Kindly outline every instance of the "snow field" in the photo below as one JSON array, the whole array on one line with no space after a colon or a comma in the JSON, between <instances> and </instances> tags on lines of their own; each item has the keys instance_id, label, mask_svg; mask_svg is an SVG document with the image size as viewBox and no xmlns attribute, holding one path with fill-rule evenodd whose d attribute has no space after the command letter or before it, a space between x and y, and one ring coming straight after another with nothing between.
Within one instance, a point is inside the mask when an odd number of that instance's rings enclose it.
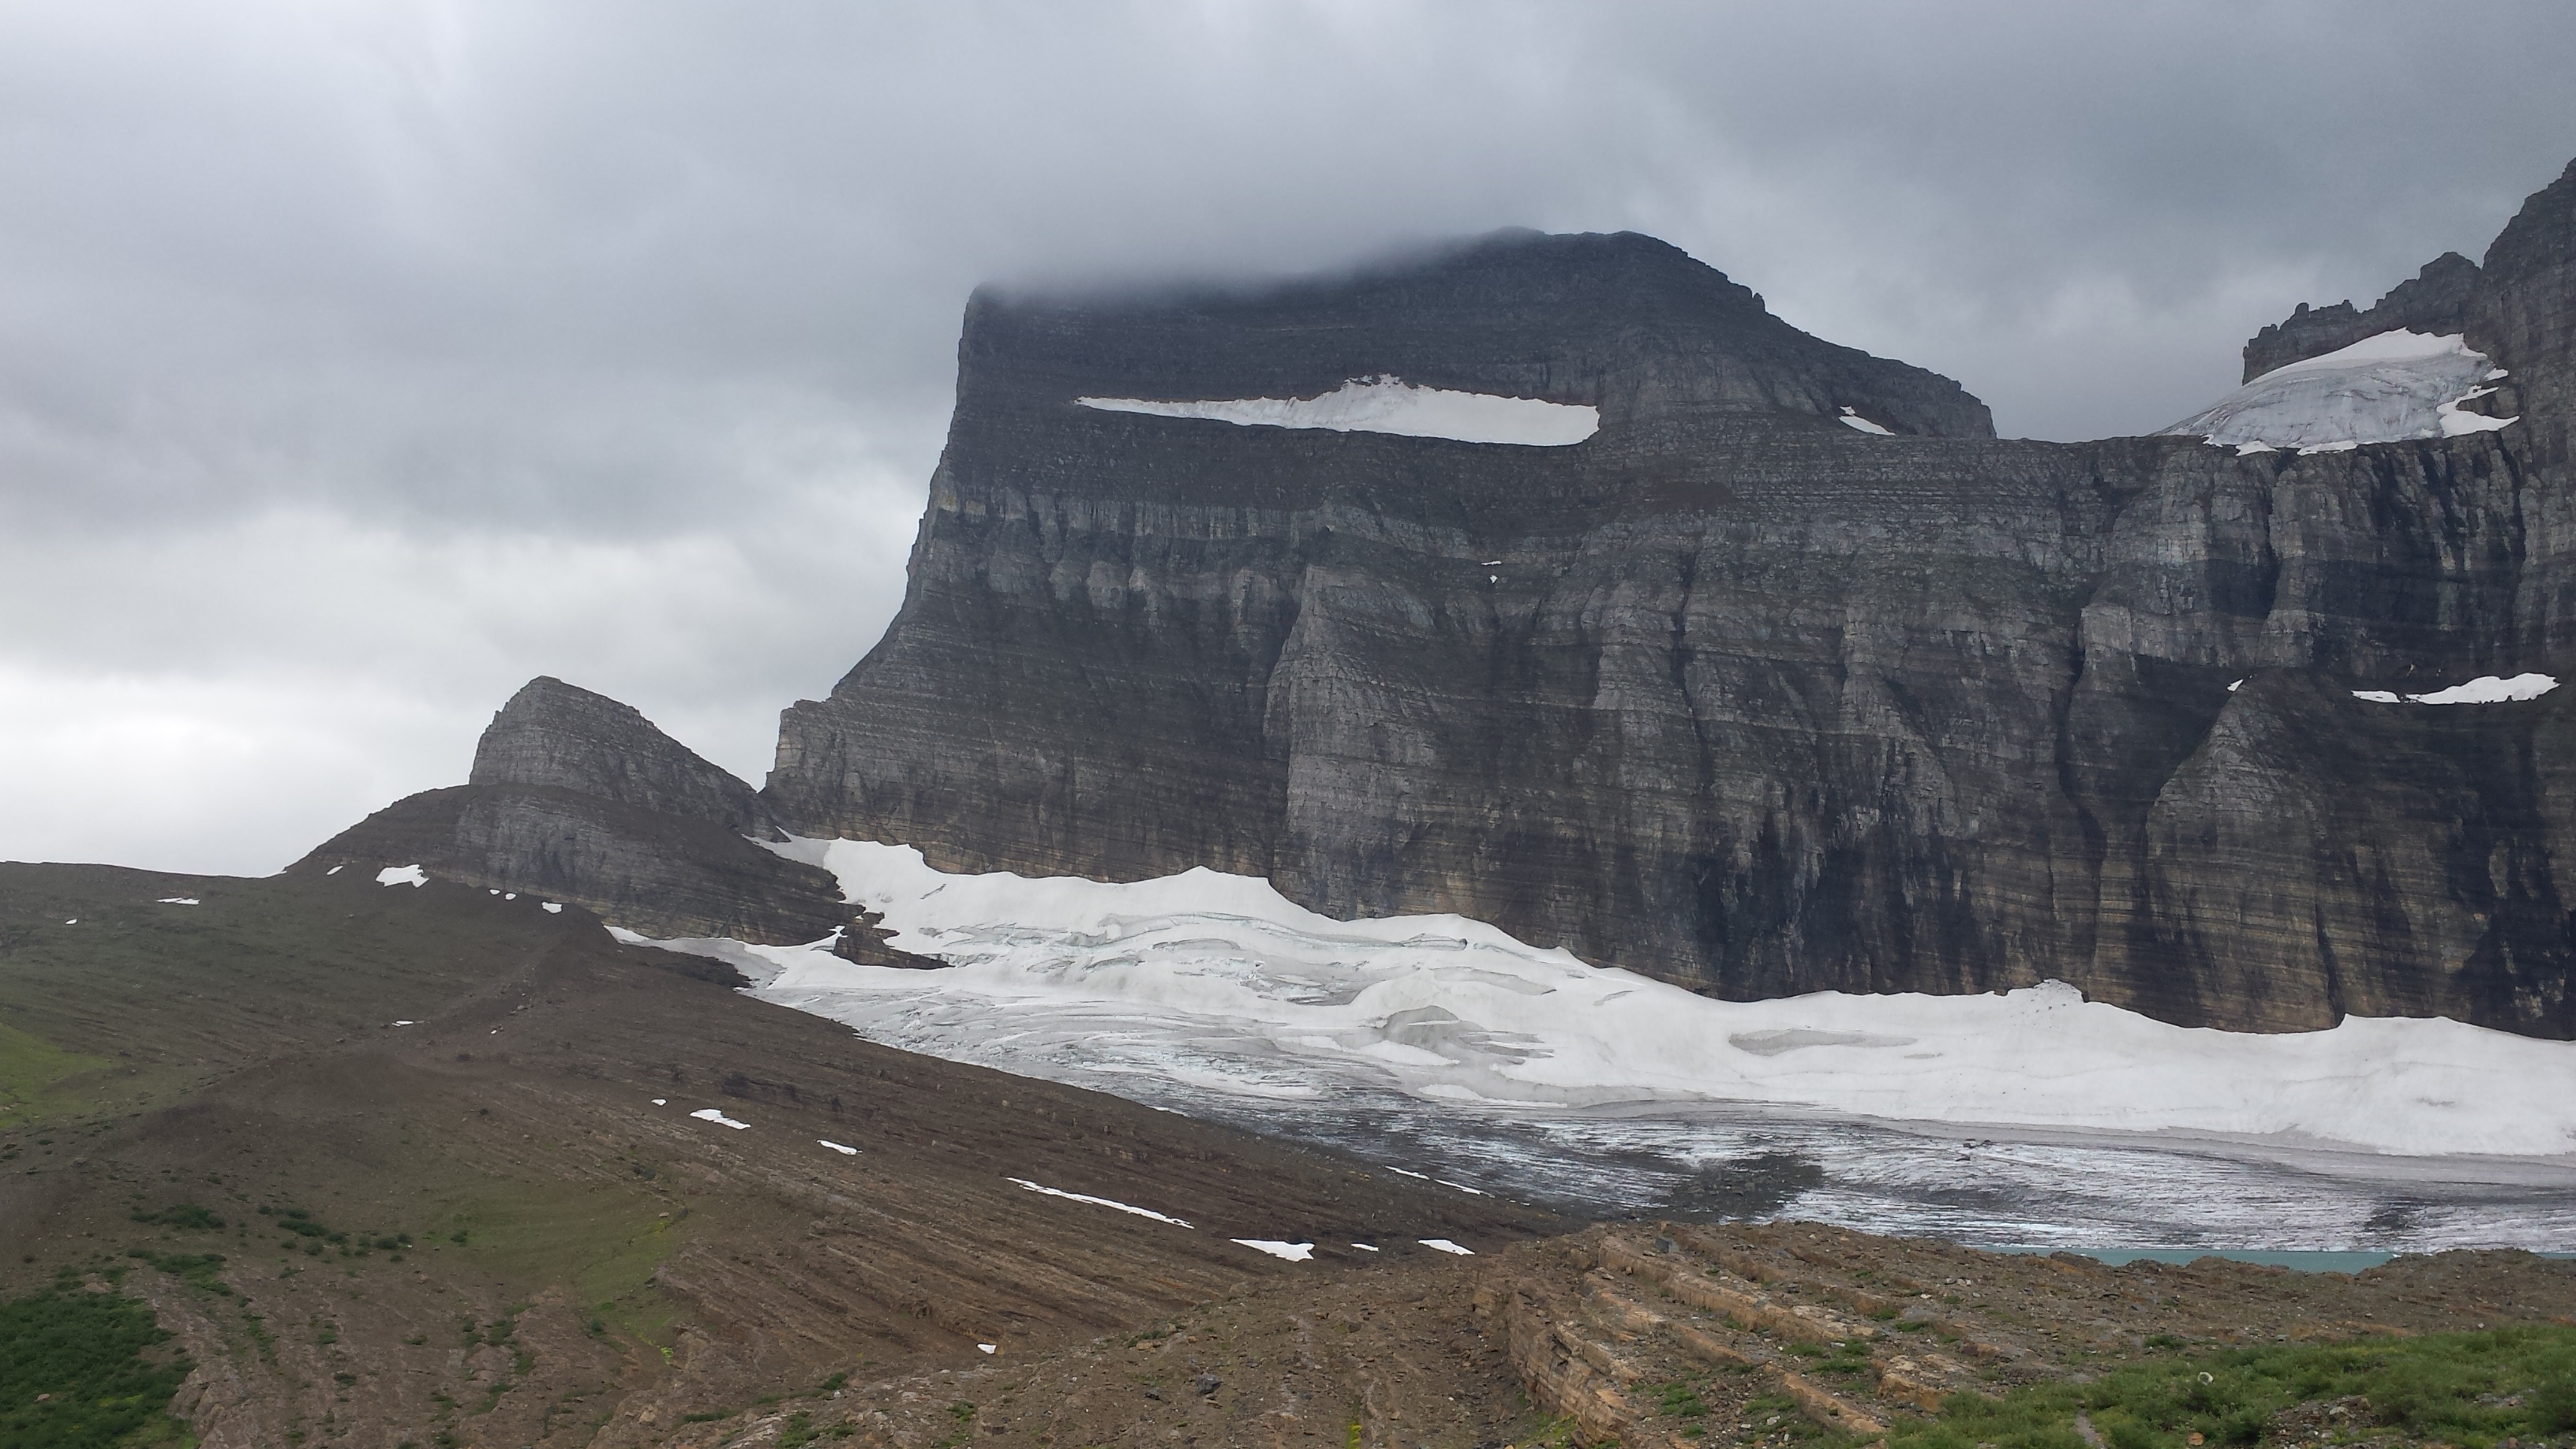
<instances>
[{"instance_id":1,"label":"snow field","mask_svg":"<svg viewBox=\"0 0 2576 1449\"><path fill-rule=\"evenodd\" d=\"M2096 1002L2057 982L1986 996L1823 995L1728 1003L1521 943L1491 926L1450 915L1335 922L1288 903L1265 881L1200 870L1130 885L1001 874L943 876L906 846L798 840L772 848L835 871L849 900L884 912L901 946L957 963L934 974L857 965L811 947L725 946L723 955L763 962L771 976L753 995L845 1022L875 1041L1035 1075L1140 1073L1207 1093L1311 1101L1351 1084L1393 1089L1458 1112L1706 1101L1801 1106L1882 1119L2238 1138L2411 1156L2576 1154L2576 1047L2437 1020L2351 1018L2330 1031L2266 1036L2172 1026Z\"/></svg>"},{"instance_id":2,"label":"snow field","mask_svg":"<svg viewBox=\"0 0 2576 1449\"><path fill-rule=\"evenodd\" d=\"M1166 401L1088 396L1074 399L1079 405L1097 410L1223 421L1238 425L1370 432L1471 442L1564 447L1583 441L1599 429L1596 407L1416 386L1390 375L1346 380L1338 389L1313 398L1260 398Z\"/></svg>"}]
</instances>

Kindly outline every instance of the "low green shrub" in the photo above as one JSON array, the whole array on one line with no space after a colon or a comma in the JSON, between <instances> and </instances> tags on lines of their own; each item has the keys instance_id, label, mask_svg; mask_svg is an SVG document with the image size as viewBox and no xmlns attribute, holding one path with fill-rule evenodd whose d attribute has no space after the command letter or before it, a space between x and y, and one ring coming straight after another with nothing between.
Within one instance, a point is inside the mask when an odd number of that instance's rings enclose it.
<instances>
[{"instance_id":1,"label":"low green shrub","mask_svg":"<svg viewBox=\"0 0 2576 1449\"><path fill-rule=\"evenodd\" d=\"M164 1412L190 1366L185 1360L148 1358L147 1352L170 1338L146 1303L115 1294L59 1284L51 1290L0 1304L0 1449L77 1449L184 1439L184 1431Z\"/></svg>"},{"instance_id":2,"label":"low green shrub","mask_svg":"<svg viewBox=\"0 0 2576 1449\"><path fill-rule=\"evenodd\" d=\"M1933 1419L1903 1422L1891 1432L1891 1449L2087 1449L2074 1421L2081 1412L2109 1449L2185 1449L2193 1433L2210 1446L2257 1445L2275 1416L2303 1405L2346 1405L2343 1421L2357 1438L2376 1426L2472 1449L2491 1449L2499 1440L2557 1434L2576 1428L2576 1328L2521 1326L2481 1332L2336 1344L2278 1345L2123 1367L2085 1385L2060 1382L2024 1386L1995 1401L1972 1394L1953 1395Z\"/></svg>"}]
</instances>

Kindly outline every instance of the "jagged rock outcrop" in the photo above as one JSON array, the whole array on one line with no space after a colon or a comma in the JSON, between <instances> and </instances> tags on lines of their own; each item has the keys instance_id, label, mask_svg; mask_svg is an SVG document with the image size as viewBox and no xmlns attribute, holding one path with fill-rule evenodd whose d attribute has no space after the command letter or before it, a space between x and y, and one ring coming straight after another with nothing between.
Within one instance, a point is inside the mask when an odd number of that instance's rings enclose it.
<instances>
[{"instance_id":1,"label":"jagged rock outcrop","mask_svg":"<svg viewBox=\"0 0 2576 1449\"><path fill-rule=\"evenodd\" d=\"M1202 865L1260 875L1333 915L1458 910L1532 939L1734 998L1823 990L1973 992L2055 977L2176 1022L2274 1029L2328 1025L2344 1011L2432 1012L2553 1037L2576 1034L2567 991L2576 888L2559 706L2361 706L2351 689L2430 690L2480 674L2576 669L2576 487L2565 449L2576 302L2576 167L2529 203L2474 270L2445 259L2385 302L2420 323L2468 295L2470 341L2512 371L2512 428L2341 452L2244 456L2174 437L2067 445L1993 440L1983 408L1945 379L1804 338L1724 277L1644 238L1502 236L1377 272L1272 290L1166 298L978 297L968 311L955 416L894 626L827 699L790 708L764 803L790 829L914 843L942 867L1140 878ZM1599 407L1600 432L1574 447L1523 447L1093 411L1075 398L1308 397L1380 373L1444 387ZM2324 324L2292 320L2248 356L2328 350ZM1834 421L1845 408L1897 435L1873 437Z\"/></svg>"},{"instance_id":2,"label":"jagged rock outcrop","mask_svg":"<svg viewBox=\"0 0 2576 1449\"><path fill-rule=\"evenodd\" d=\"M664 734L631 706L548 676L538 676L511 698L479 739L468 784L554 789L643 811L709 821L735 833L777 837L753 788Z\"/></svg>"},{"instance_id":3,"label":"jagged rock outcrop","mask_svg":"<svg viewBox=\"0 0 2576 1449\"><path fill-rule=\"evenodd\" d=\"M765 944L795 944L826 937L853 917L828 873L765 851L721 823L655 812L548 786L466 785L408 796L326 842L290 869L308 870L348 864L370 872L388 864L418 864L437 878L581 905L613 925L662 938L728 936Z\"/></svg>"},{"instance_id":4,"label":"jagged rock outcrop","mask_svg":"<svg viewBox=\"0 0 2576 1449\"><path fill-rule=\"evenodd\" d=\"M2245 380L2392 329L2464 335L2469 346L2488 355L2508 371L2496 393L2474 407L2493 416L2523 416L2528 424L2520 454L2557 467L2568 463L2568 423L2576 414L2576 161L2555 182L2531 196L2490 246L2481 265L2447 252L2365 311L2356 311L2348 301L2299 312L2263 330L2244 347Z\"/></svg>"},{"instance_id":5,"label":"jagged rock outcrop","mask_svg":"<svg viewBox=\"0 0 2576 1449\"><path fill-rule=\"evenodd\" d=\"M2265 327L2243 348L2244 382L2284 366L2334 351L2383 332L2399 329L2442 335L2465 332L2474 314L2480 274L2477 264L2455 252L2447 252L2424 267L2416 277L2398 285L2366 311L2356 310L2348 300L2313 309L2303 302L2289 319Z\"/></svg>"},{"instance_id":6,"label":"jagged rock outcrop","mask_svg":"<svg viewBox=\"0 0 2576 1449\"><path fill-rule=\"evenodd\" d=\"M840 932L839 953L873 965L937 965L889 947L875 920L846 904L831 873L763 849L750 835L778 836L751 787L669 738L630 706L550 677L538 677L509 700L480 739L469 784L409 796L326 842L290 870L418 864L438 878L582 905L611 924L659 938L727 936L768 945L809 942Z\"/></svg>"}]
</instances>

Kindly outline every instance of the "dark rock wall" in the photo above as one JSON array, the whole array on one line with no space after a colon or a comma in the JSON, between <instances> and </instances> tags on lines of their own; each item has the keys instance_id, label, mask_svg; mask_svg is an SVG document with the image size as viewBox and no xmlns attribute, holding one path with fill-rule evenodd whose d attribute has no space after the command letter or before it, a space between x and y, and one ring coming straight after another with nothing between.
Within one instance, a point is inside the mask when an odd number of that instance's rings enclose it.
<instances>
[{"instance_id":1,"label":"dark rock wall","mask_svg":"<svg viewBox=\"0 0 2576 1449\"><path fill-rule=\"evenodd\" d=\"M828 699L790 708L765 801L792 829L911 842L941 866L1142 878L1201 864L1269 877L1315 909L1346 915L1450 910L1731 998L1822 989L1970 991L2055 977L2174 1021L2272 1029L2324 1026L2346 1011L2431 1013L2568 1036L2571 742L2557 703L2454 709L2362 705L2352 688L2437 688L2482 673L2576 669L2576 536L2564 428L2573 182L2562 178L2506 230L2475 283L2484 342L2514 372L2526 421L2500 433L2308 456L2235 454L2177 438L2066 445L2000 442L1945 380L1798 337L1724 279L1628 238L1500 239L1420 264L1420 274L1176 304L977 301L961 349L960 400L896 624ZM1282 395L1378 372L1602 406L1602 433L1572 449L1518 448L1097 413L1072 397ZM1917 437L1870 438L1825 420L1845 405Z\"/></svg>"},{"instance_id":2,"label":"dark rock wall","mask_svg":"<svg viewBox=\"0 0 2576 1449\"><path fill-rule=\"evenodd\" d=\"M2349 300L2314 309L2303 303L2289 319L2264 327L2243 349L2245 383L2285 365L2332 352L2382 332L2399 329L2442 335L2464 332L2474 316L2480 275L2478 266L2453 251L2426 265L2417 277L2400 284L2367 311L2355 309Z\"/></svg>"}]
</instances>

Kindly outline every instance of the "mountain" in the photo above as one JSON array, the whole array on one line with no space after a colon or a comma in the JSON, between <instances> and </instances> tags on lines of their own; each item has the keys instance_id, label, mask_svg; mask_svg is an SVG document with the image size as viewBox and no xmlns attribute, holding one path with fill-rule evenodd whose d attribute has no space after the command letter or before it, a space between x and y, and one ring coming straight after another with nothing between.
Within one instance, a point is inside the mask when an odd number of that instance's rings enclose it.
<instances>
[{"instance_id":1,"label":"mountain","mask_svg":"<svg viewBox=\"0 0 2576 1449\"><path fill-rule=\"evenodd\" d=\"M2052 979L2172 1023L2262 1031L2324 1028L2346 1015L2443 1016L2541 1037L2576 1037L2576 691L2535 692L2575 665L2576 166L2529 201L2478 263L2446 255L2370 309L2305 309L2246 344L2248 387L2172 434L2071 444L1995 439L1985 407L1947 378L1807 337L1726 276L1651 238L1506 232L1345 274L1256 287L1086 296L980 291L966 309L955 410L895 622L829 696L784 711L775 770L755 795L612 702L541 679L496 719L468 786L402 801L303 864L417 862L450 878L574 899L641 933L793 941L840 929L848 952L892 952L817 873L748 841L780 833L914 844L939 868L1145 880L1200 866L1267 878L1296 903L1336 917L1454 913L1716 996L1991 991Z\"/></svg>"},{"instance_id":2,"label":"mountain","mask_svg":"<svg viewBox=\"0 0 2576 1449\"><path fill-rule=\"evenodd\" d=\"M1947 379L1804 337L1727 278L1648 238L1501 235L1338 278L1180 296L978 296L902 616L830 698L789 709L766 788L728 776L613 699L541 677L495 715L466 784L397 801L265 881L0 863L0 1438L35 1443L575 1445L1260 1443L1968 1443L2012 1424L2092 1438L2070 1385L2120 1443L2244 1432L2314 1439L2358 1403L2398 1436L2559 1435L2576 1268L2511 1251L2405 1259L2353 1275L2012 1254L1729 1216L1778 1216L1816 1172L1792 1152L1715 1156L1647 1222L1577 1225L1507 1197L1502 1177L1546 1170L1498 1151L1490 1191L1433 1180L1400 1111L1372 1123L1376 1166L1296 1138L1288 1090L1258 1136L1104 1095L908 1053L747 995L727 942L645 950L613 933L812 943L865 963L920 967L816 860L914 843L937 865L1137 878L1215 864L1342 917L1449 909L1716 994L1983 989L2054 976L2173 1021L2286 1030L2353 1012L2443 1015L2566 1038L2576 810L2568 416L2576 407L2576 166L2471 264L2448 258L2368 311L2309 310L2248 344L2248 386L2198 432L2068 446L1995 440L1983 407ZM1287 919L1190 875L1158 883L1170 947L1204 952ZM992 940L1017 925L957 900L980 889L1054 892L1068 944L1104 951L1108 887L919 880ZM1539 1045L1422 1004L1384 1016L1378 1057L1466 1037L1495 1057ZM1799 1028L1729 1042L1759 1054L1916 1042ZM1363 936L1323 922L1300 947L1337 965ZM1461 961L1536 1013L1549 986ZM1391 947L1430 953L1468 942L1387 923ZM2338 408L2388 440L2313 433Z\"/></svg>"},{"instance_id":3,"label":"mountain","mask_svg":"<svg viewBox=\"0 0 2576 1449\"><path fill-rule=\"evenodd\" d=\"M2575 694L2451 709L2361 700L2576 664L2576 518L2569 513L2576 169L2531 199L2477 266L2446 258L2363 317L2306 312L2248 344L2249 372L2314 357L2379 327L2456 324L2508 380L2474 403L2497 429L2361 447L2243 452L2171 435L2068 445L1993 439L1983 408L1945 379L1805 338L1727 278L1648 238L1502 235L1369 273L1240 292L1076 298L980 293L967 311L954 420L892 628L826 698L789 708L765 800L790 831L914 843L941 867L1140 879L1199 865L1269 877L1297 902L1339 916L1452 911L1727 998L1819 991L1981 991L2053 977L2172 1022L2263 1030L2321 1027L2346 1014L2443 1015L2549 1037L2576 1034L2569 906L2576 905ZM1350 378L1594 408L1597 433L1547 448L1228 421L1228 399L1320 400Z\"/></svg>"}]
</instances>

